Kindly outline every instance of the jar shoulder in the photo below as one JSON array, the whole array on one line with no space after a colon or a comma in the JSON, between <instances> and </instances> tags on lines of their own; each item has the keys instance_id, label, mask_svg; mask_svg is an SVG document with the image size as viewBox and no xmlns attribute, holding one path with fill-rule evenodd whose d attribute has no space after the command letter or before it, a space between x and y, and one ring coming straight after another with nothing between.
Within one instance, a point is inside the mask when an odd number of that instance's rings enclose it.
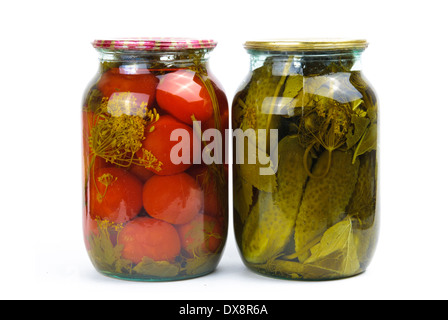
<instances>
[{"instance_id":1,"label":"jar shoulder","mask_svg":"<svg viewBox=\"0 0 448 320\"><path fill-rule=\"evenodd\" d=\"M273 114L285 116L298 115L310 108L327 105L344 106L350 105L355 108L361 105L376 111L377 105L377 97L373 87L361 71L350 71L326 73L305 76L300 73L291 73L277 74L261 68L250 73L242 83L233 100L234 115L238 118L247 117L249 110L258 114Z\"/></svg>"},{"instance_id":2,"label":"jar shoulder","mask_svg":"<svg viewBox=\"0 0 448 320\"><path fill-rule=\"evenodd\" d=\"M150 98L148 104L152 106L156 90L163 82L171 84L173 91L176 87L187 87L189 91L194 92L196 96L204 96L213 91L221 108L228 109L228 102L223 85L213 73L207 64L201 64L194 67L176 66L167 64L158 66L158 68L144 64L123 63L115 62L111 63L107 62L101 64L99 69L85 87L82 103L84 108L88 107L90 101L98 96L109 99L113 96L121 94L133 95L138 100L146 97Z\"/></svg>"}]
</instances>

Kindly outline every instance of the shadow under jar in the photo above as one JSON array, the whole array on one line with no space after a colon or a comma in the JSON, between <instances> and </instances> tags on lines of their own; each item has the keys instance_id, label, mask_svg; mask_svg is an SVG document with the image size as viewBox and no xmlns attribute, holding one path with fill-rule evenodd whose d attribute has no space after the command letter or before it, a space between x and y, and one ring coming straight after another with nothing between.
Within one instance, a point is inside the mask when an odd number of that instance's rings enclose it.
<instances>
[{"instance_id":1,"label":"shadow under jar","mask_svg":"<svg viewBox=\"0 0 448 320\"><path fill-rule=\"evenodd\" d=\"M251 73L234 98L232 110L232 128L241 130L246 143L234 138L234 168L233 172L234 228L241 256L247 267L256 272L275 278L305 280L325 280L346 278L364 272L371 261L376 246L378 231L377 198L377 140L378 106L374 90L361 73L360 58L367 45L365 40L307 41L283 41L250 41L245 44L251 59Z\"/></svg>"},{"instance_id":2,"label":"shadow under jar","mask_svg":"<svg viewBox=\"0 0 448 320\"><path fill-rule=\"evenodd\" d=\"M84 186L83 223L85 244L92 263L101 274L116 278L141 281L162 281L186 279L201 276L214 271L220 259L226 241L228 225L228 170L224 163L205 161L202 156L207 149L217 152L201 134L209 128L221 133L228 128L228 103L220 84L210 73L208 63L209 53L217 44L212 40L157 38L150 39L96 40L93 44L100 56L100 69L85 93L82 111L83 129Z\"/></svg>"}]
</instances>

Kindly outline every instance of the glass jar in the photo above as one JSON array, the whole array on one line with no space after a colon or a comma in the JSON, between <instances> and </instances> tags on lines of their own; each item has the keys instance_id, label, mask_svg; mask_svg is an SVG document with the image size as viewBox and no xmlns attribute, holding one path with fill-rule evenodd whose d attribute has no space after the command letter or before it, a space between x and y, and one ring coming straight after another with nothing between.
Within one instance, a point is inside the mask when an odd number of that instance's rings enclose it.
<instances>
[{"instance_id":1,"label":"glass jar","mask_svg":"<svg viewBox=\"0 0 448 320\"><path fill-rule=\"evenodd\" d=\"M234 131L234 225L236 237L242 259L249 269L268 276L285 279L322 280L345 278L362 273L370 263L376 245L378 232L377 200L377 99L373 89L361 73L360 58L367 45L365 40L295 41L251 41L244 44L251 57L251 70L248 78L234 98L232 109L232 123Z\"/></svg>"},{"instance_id":2,"label":"glass jar","mask_svg":"<svg viewBox=\"0 0 448 320\"><path fill-rule=\"evenodd\" d=\"M100 54L100 69L85 93L82 111L83 126L84 188L84 203L83 225L86 247L92 263L100 273L116 278L143 281L161 281L185 279L201 276L212 272L219 262L226 240L228 224L228 170L224 162L215 157L223 152L224 144L213 143L204 135L208 132L219 135L228 127L228 103L222 87L210 73L208 64L209 54L217 44L212 40L200 40L156 38L149 39L97 40L92 43Z\"/></svg>"}]
</instances>

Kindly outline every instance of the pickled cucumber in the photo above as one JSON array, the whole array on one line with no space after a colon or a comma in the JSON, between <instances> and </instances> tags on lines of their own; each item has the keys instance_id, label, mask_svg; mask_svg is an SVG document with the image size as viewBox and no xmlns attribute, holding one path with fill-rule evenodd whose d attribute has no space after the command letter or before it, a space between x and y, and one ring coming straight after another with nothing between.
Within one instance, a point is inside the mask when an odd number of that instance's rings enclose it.
<instances>
[{"instance_id":1,"label":"pickled cucumber","mask_svg":"<svg viewBox=\"0 0 448 320\"><path fill-rule=\"evenodd\" d=\"M297 136L287 136L280 141L278 148L278 156L279 160L277 176L278 176L278 190L273 193L269 193L262 191L259 192L257 201L252 209L243 229L242 244L243 253L247 261L251 263L264 263L270 259L281 253L284 248L292 237L303 192L307 179L307 175L304 169L302 160L304 155L304 149L300 144Z\"/></svg>"},{"instance_id":2,"label":"pickled cucumber","mask_svg":"<svg viewBox=\"0 0 448 320\"><path fill-rule=\"evenodd\" d=\"M342 278L357 274L365 270L371 258L377 237L376 196L376 174L377 102L373 92L357 70L349 69L355 61L344 55L342 60L326 60L324 56L312 56L309 60L299 55L273 52L265 56L252 56L252 73L247 83L234 99L233 126L253 135L248 140L252 156L257 151L257 159L274 158L268 134L264 139L260 129L277 129L279 140L279 162L276 174L265 176L259 174L262 164L237 163L236 168L234 199L236 239L245 263L251 269L263 274L289 279L321 280Z\"/></svg>"},{"instance_id":3,"label":"pickled cucumber","mask_svg":"<svg viewBox=\"0 0 448 320\"><path fill-rule=\"evenodd\" d=\"M288 72L292 64L292 60L290 57L287 62L283 61L279 62L272 59L267 59L263 66L254 70L252 78L247 91L247 95L241 99L237 99L241 109L239 113L242 119L240 128L244 130L251 129L255 129L255 133L254 139L249 138L249 142L253 144L259 149L266 152L269 148L269 129L278 127L280 116L276 115L282 113L277 110L278 101L287 78ZM267 130L267 136L258 136L258 129Z\"/></svg>"},{"instance_id":4,"label":"pickled cucumber","mask_svg":"<svg viewBox=\"0 0 448 320\"><path fill-rule=\"evenodd\" d=\"M377 228L376 213L376 152L370 152L358 158L360 159L360 165L357 184L356 185L355 190L350 200L347 210L348 214L357 221L355 233L356 246L358 249L358 254L360 261L368 261L374 250L376 245Z\"/></svg>"},{"instance_id":5,"label":"pickled cucumber","mask_svg":"<svg viewBox=\"0 0 448 320\"><path fill-rule=\"evenodd\" d=\"M306 187L297 220L295 230L295 239L296 253L301 262L305 261L310 255L310 248L317 244L325 231L329 228L343 219L346 214L346 208L353 192L357 181L359 166L359 162L358 158L352 165L353 155L352 151L344 152L337 150L331 152L325 151L322 153L314 166L312 174L319 178L310 177ZM329 161L331 161L331 165L328 172L324 177L320 177L327 169Z\"/></svg>"},{"instance_id":6,"label":"pickled cucumber","mask_svg":"<svg viewBox=\"0 0 448 320\"><path fill-rule=\"evenodd\" d=\"M376 206L376 183L375 179L376 159L375 153L371 155L370 153L360 158L360 164L358 177L355 189L348 206L347 211L350 216L356 217L361 229L365 229L369 228L373 225L374 221Z\"/></svg>"},{"instance_id":7,"label":"pickled cucumber","mask_svg":"<svg viewBox=\"0 0 448 320\"><path fill-rule=\"evenodd\" d=\"M278 78L273 76L272 71L273 65L272 61L267 61L263 67L254 70L253 77L254 80L249 85L246 97L243 98L244 101L240 100L240 104L242 108L242 116L241 129L245 130L250 129L254 129L256 134L254 141L248 141L264 151L266 151L266 141L259 141L257 134L257 129L267 129L267 123L270 116L267 109L264 113L263 108L265 100L275 96L275 92L278 85ZM277 126L277 119L276 117L272 123L271 123L274 128Z\"/></svg>"}]
</instances>

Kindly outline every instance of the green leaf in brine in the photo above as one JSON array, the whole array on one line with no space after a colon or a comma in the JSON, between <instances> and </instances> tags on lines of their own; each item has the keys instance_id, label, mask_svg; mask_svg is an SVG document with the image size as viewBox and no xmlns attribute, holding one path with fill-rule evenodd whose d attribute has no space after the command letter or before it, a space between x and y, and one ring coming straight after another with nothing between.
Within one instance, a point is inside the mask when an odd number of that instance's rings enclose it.
<instances>
[{"instance_id":1,"label":"green leaf in brine","mask_svg":"<svg viewBox=\"0 0 448 320\"><path fill-rule=\"evenodd\" d=\"M339 272L322 266L310 264L301 263L297 261L293 261L278 259L272 259L265 264L253 265L253 267L257 269L262 273L266 271L271 274L281 277L289 279L298 280L323 280L336 278L340 277Z\"/></svg>"},{"instance_id":2,"label":"green leaf in brine","mask_svg":"<svg viewBox=\"0 0 448 320\"><path fill-rule=\"evenodd\" d=\"M282 110L278 114L286 115L291 117L297 115L302 114L302 108L312 105L313 96L311 95L304 94L304 83L305 79L302 75L298 74L296 75L290 75L287 79L285 83L285 88L282 94L282 98L278 101L278 109Z\"/></svg>"},{"instance_id":3,"label":"green leaf in brine","mask_svg":"<svg viewBox=\"0 0 448 320\"><path fill-rule=\"evenodd\" d=\"M359 270L360 266L357 253L358 248L355 241L354 232L352 222L350 217L347 218L328 229L323 235L319 243L312 248L311 249L311 255L304 263L328 269L345 276L349 276L354 274Z\"/></svg>"},{"instance_id":4,"label":"green leaf in brine","mask_svg":"<svg viewBox=\"0 0 448 320\"><path fill-rule=\"evenodd\" d=\"M234 193L233 197L234 199L234 207L238 213L243 224L245 222L249 214L250 209L253 203L253 188L252 184L248 183L243 179L241 179L239 173L234 180L234 189L233 187Z\"/></svg>"},{"instance_id":5,"label":"green leaf in brine","mask_svg":"<svg viewBox=\"0 0 448 320\"><path fill-rule=\"evenodd\" d=\"M94 264L101 270L111 272L119 272L129 271L131 263L130 261L121 258L121 254L123 247L122 245L115 245L111 242L109 229L118 232L122 229L122 226L114 224L106 220L97 220L98 228L98 234L92 234L89 238L90 249L89 254Z\"/></svg>"},{"instance_id":6,"label":"green leaf in brine","mask_svg":"<svg viewBox=\"0 0 448 320\"><path fill-rule=\"evenodd\" d=\"M124 259L120 259L116 261L115 266L115 271L118 273L123 273L128 274L132 273L132 261L130 260ZM120 250L121 252L121 249Z\"/></svg>"},{"instance_id":7,"label":"green leaf in brine","mask_svg":"<svg viewBox=\"0 0 448 320\"><path fill-rule=\"evenodd\" d=\"M274 169L270 164L263 164L267 158L271 162L270 158L263 150L251 148L250 141L248 147L244 146L244 159L241 164L236 165L243 180L257 189L267 192L274 192L277 187L277 181ZM253 156L253 152L255 152L255 163L250 163L249 158L249 152L251 153L251 157ZM264 158L263 163L260 161L259 154ZM261 169L263 169L264 173L265 174L261 174Z\"/></svg>"},{"instance_id":8,"label":"green leaf in brine","mask_svg":"<svg viewBox=\"0 0 448 320\"><path fill-rule=\"evenodd\" d=\"M249 184L255 187L256 189L267 192L273 192L276 190L277 184L275 173L268 175L260 175L260 166L255 165L251 165L240 165L242 178Z\"/></svg>"},{"instance_id":9,"label":"green leaf in brine","mask_svg":"<svg viewBox=\"0 0 448 320\"><path fill-rule=\"evenodd\" d=\"M294 75L290 75L287 79L285 84L285 88L283 92L282 96L287 97L293 98L297 98L301 95L303 91L304 81L305 78L301 75L300 74L296 74Z\"/></svg>"},{"instance_id":10,"label":"green leaf in brine","mask_svg":"<svg viewBox=\"0 0 448 320\"><path fill-rule=\"evenodd\" d=\"M253 266L262 272L265 270L275 275L292 279L302 279L303 277L302 275L305 269L303 264L295 261L290 261L278 259L269 259L265 264L257 265Z\"/></svg>"},{"instance_id":11,"label":"green leaf in brine","mask_svg":"<svg viewBox=\"0 0 448 320\"><path fill-rule=\"evenodd\" d=\"M347 149L349 149L356 145L356 144L363 136L366 131L370 121L367 117L361 117L356 115L352 115L351 120L352 126L351 130L348 131L346 135L346 139Z\"/></svg>"},{"instance_id":12,"label":"green leaf in brine","mask_svg":"<svg viewBox=\"0 0 448 320\"><path fill-rule=\"evenodd\" d=\"M102 92L97 89L93 89L88 93L87 98L86 105L84 106L83 111L90 111L95 112L100 109L101 104L103 100L103 96Z\"/></svg>"},{"instance_id":13,"label":"green leaf in brine","mask_svg":"<svg viewBox=\"0 0 448 320\"><path fill-rule=\"evenodd\" d=\"M285 113L291 116L300 116L306 113L305 111L315 106L315 104L325 96L329 94L328 92L321 92L321 89L325 84L327 80L325 77L305 77L301 75L292 75L288 77L285 85L285 89L283 93L283 103L286 110Z\"/></svg>"},{"instance_id":14,"label":"green leaf in brine","mask_svg":"<svg viewBox=\"0 0 448 320\"><path fill-rule=\"evenodd\" d=\"M355 152L353 158L353 163L356 159L356 158L362 155L367 152L378 149L377 148L377 125L376 123L372 123L366 131L362 137L355 150Z\"/></svg>"},{"instance_id":15,"label":"green leaf in brine","mask_svg":"<svg viewBox=\"0 0 448 320\"><path fill-rule=\"evenodd\" d=\"M197 256L193 258L189 259L186 260L186 263L184 269L187 275L200 275L212 271L217 263L218 255L212 254L206 254L208 255Z\"/></svg>"},{"instance_id":16,"label":"green leaf in brine","mask_svg":"<svg viewBox=\"0 0 448 320\"><path fill-rule=\"evenodd\" d=\"M179 264L166 261L155 261L147 257L143 257L142 261L133 268L134 273L161 278L169 278L177 276L180 272L180 268Z\"/></svg>"},{"instance_id":17,"label":"green leaf in brine","mask_svg":"<svg viewBox=\"0 0 448 320\"><path fill-rule=\"evenodd\" d=\"M361 99L357 99L359 100L351 101L350 103L352 111L353 109L354 114L358 116L359 117L365 117L367 116L367 112L366 112L363 107L364 105L364 101Z\"/></svg>"},{"instance_id":18,"label":"green leaf in brine","mask_svg":"<svg viewBox=\"0 0 448 320\"><path fill-rule=\"evenodd\" d=\"M350 81L355 88L363 95L362 99L364 103L363 109L366 110L367 115L373 124L377 120L378 106L378 102L372 87L363 77L361 71L352 71L351 74Z\"/></svg>"}]
</instances>

